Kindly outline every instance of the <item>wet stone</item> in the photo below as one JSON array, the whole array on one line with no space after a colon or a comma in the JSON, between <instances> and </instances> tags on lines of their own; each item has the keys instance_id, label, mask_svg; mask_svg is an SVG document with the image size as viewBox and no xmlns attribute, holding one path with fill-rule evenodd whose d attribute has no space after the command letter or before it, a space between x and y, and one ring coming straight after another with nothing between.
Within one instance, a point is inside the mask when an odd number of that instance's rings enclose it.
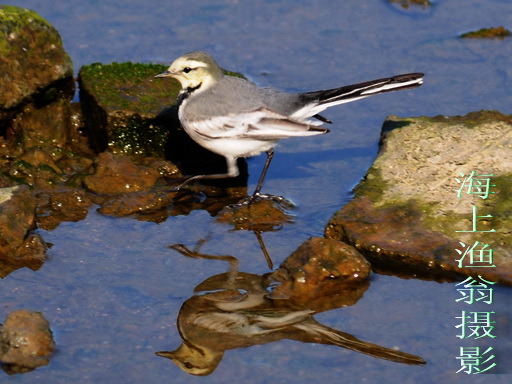
<instances>
[{"instance_id":1,"label":"wet stone","mask_svg":"<svg viewBox=\"0 0 512 384\"><path fill-rule=\"evenodd\" d=\"M34 218L35 200L33 195L27 186L16 186L0 189L0 255L6 255L14 249L18 247L23 243L28 231L34 228L35 223Z\"/></svg>"},{"instance_id":2,"label":"wet stone","mask_svg":"<svg viewBox=\"0 0 512 384\"><path fill-rule=\"evenodd\" d=\"M219 222L231 224L235 229L240 230L271 231L281 228L283 225L292 221L292 216L286 211L294 205L284 200L280 201L276 201L269 199L257 199L248 204L234 204L225 208L218 214L217 219Z\"/></svg>"},{"instance_id":3,"label":"wet stone","mask_svg":"<svg viewBox=\"0 0 512 384\"><path fill-rule=\"evenodd\" d=\"M2 5L0 9L0 58L0 90L0 121L10 117L18 106L29 101L35 101L44 102L50 99L55 99L60 92L70 93L74 87L72 62L64 49L59 34L55 29L35 12L14 6Z\"/></svg>"},{"instance_id":4,"label":"wet stone","mask_svg":"<svg viewBox=\"0 0 512 384\"><path fill-rule=\"evenodd\" d=\"M102 205L99 209L100 213L113 216L127 216L139 214L149 215L150 213L160 211L171 205L176 194L176 192L165 192L165 190L159 190L161 191L149 192L137 192L127 193L117 196L113 196L103 201Z\"/></svg>"},{"instance_id":5,"label":"wet stone","mask_svg":"<svg viewBox=\"0 0 512 384\"><path fill-rule=\"evenodd\" d=\"M166 118L162 112L174 104L180 89L179 83L171 80L163 81L153 77L165 70L166 66L151 64L129 63L113 63L108 65L97 63L82 67L79 72L80 96L85 126L93 149L98 152L102 152L108 149L125 154L164 157L165 148L173 118ZM156 119L162 114L162 119ZM174 122L178 123L175 115Z\"/></svg>"},{"instance_id":6,"label":"wet stone","mask_svg":"<svg viewBox=\"0 0 512 384\"><path fill-rule=\"evenodd\" d=\"M351 305L357 301L368 286L368 278L371 272L370 263L353 247L335 239L317 238L311 238L306 241L283 262L277 271L273 273L271 277L277 284L272 292L272 298L276 299L283 298L312 306L315 310L324 305L331 305L332 296L338 296L337 301L342 300L336 307ZM343 298L338 297L343 291ZM325 298L326 302L319 298Z\"/></svg>"},{"instance_id":7,"label":"wet stone","mask_svg":"<svg viewBox=\"0 0 512 384\"><path fill-rule=\"evenodd\" d=\"M326 237L340 239L354 246L365 255L379 272L446 280L481 275L484 279L512 285L512 246L511 221L512 203L509 197L512 184L512 164L509 159L512 148L512 117L491 111L480 111L465 116L402 118L390 116L384 124L379 155L363 180L355 189L355 198L338 212L330 221L325 232ZM458 192L463 185L464 177L470 176L473 171L478 175L491 175L492 193L484 200L474 188L468 195L466 185L459 197ZM469 254L462 260L462 254L473 245L492 249L492 263L471 264Z\"/></svg>"},{"instance_id":8,"label":"wet stone","mask_svg":"<svg viewBox=\"0 0 512 384\"><path fill-rule=\"evenodd\" d=\"M4 277L14 270L22 267L26 267L36 270L41 266L45 259L46 246L39 236L30 234L30 230L34 229L35 223L35 199L32 192L27 186L15 186L0 189L0 277Z\"/></svg>"},{"instance_id":9,"label":"wet stone","mask_svg":"<svg viewBox=\"0 0 512 384\"><path fill-rule=\"evenodd\" d=\"M10 374L28 372L38 367L48 365L49 360L55 349L55 345L49 323L41 313L25 310L17 310L8 315L1 329L0 336L0 362L3 363L2 368Z\"/></svg>"},{"instance_id":10,"label":"wet stone","mask_svg":"<svg viewBox=\"0 0 512 384\"><path fill-rule=\"evenodd\" d=\"M152 187L160 176L160 174L157 170L145 165L138 165L129 156L115 156L111 153L105 152L97 156L95 167L96 167L94 174L84 177L84 186L93 193L110 195L147 190Z\"/></svg>"},{"instance_id":11,"label":"wet stone","mask_svg":"<svg viewBox=\"0 0 512 384\"><path fill-rule=\"evenodd\" d=\"M52 103L41 107L37 107L33 104L26 105L15 118L10 122L6 132L7 141L11 143L15 151L25 148L36 147L63 147L67 144L70 127L71 106L68 99L60 99Z\"/></svg>"},{"instance_id":12,"label":"wet stone","mask_svg":"<svg viewBox=\"0 0 512 384\"><path fill-rule=\"evenodd\" d=\"M92 203L90 198L84 190L76 189L52 191L44 193L40 193L37 198L37 209L36 207L37 222L39 227L46 230L54 230L62 221L69 221L76 222L85 219Z\"/></svg>"}]
</instances>

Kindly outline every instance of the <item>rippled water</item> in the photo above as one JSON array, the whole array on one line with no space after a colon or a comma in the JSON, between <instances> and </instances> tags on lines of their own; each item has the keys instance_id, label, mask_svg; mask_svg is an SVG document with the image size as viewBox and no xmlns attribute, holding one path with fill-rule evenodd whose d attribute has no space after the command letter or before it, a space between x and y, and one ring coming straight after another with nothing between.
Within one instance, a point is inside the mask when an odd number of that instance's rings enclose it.
<instances>
[{"instance_id":1,"label":"rippled water","mask_svg":"<svg viewBox=\"0 0 512 384\"><path fill-rule=\"evenodd\" d=\"M423 88L381 96L330 110L326 116L335 123L329 136L292 140L280 144L264 188L266 192L287 196L296 203L295 222L276 232L262 234L276 265L310 236L321 235L328 218L350 199L350 190L365 173L376 155L381 123L387 115L456 115L486 108L512 114L512 39L501 41L459 40L458 34L485 27L504 25L512 29L512 4L507 0L437 0L430 8L413 7L406 9L383 0L307 1L235 1L73 0L58 3L30 0L9 2L37 11L59 30L77 71L81 65L97 62L128 61L166 63L187 51L199 49L209 51L223 67L242 72L256 82L289 90L316 90L404 72L422 71L427 74ZM497 314L496 338L479 344L494 347L500 375L457 375L459 347L474 345L458 339L455 327L460 311L454 284L401 279L389 276L373 275L371 286L357 305L316 315L318 321L371 342L420 355L429 363L425 367L404 366L332 347L287 341L227 352L218 369L206 379L187 375L167 360L154 356L154 351L176 349L181 341L176 328L176 318L182 302L191 296L195 287L208 277L228 270L224 262L188 259L166 247L179 242L192 246L200 239L209 238L203 252L238 256L241 271L260 274L268 271L254 234L219 225L207 212L194 211L188 216L172 217L160 224L101 216L92 210L85 221L62 224L52 232L39 231L46 241L54 244L49 259L39 271L18 270L0 282L0 319L17 307L42 311L49 320L59 349L49 366L24 375L10 376L0 374L0 382L33 383L192 383L196 382L293 383L319 382L368 383L505 383L510 381L511 317L511 289L497 287L492 308ZM254 186L264 158L249 160L250 186Z\"/></svg>"}]
</instances>

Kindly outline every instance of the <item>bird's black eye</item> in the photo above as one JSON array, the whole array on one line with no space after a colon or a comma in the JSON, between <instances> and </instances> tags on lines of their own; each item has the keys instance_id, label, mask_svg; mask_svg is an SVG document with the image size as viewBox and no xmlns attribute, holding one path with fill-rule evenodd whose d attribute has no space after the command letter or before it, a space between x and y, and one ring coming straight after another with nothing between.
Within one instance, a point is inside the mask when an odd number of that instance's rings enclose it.
<instances>
[{"instance_id":1,"label":"bird's black eye","mask_svg":"<svg viewBox=\"0 0 512 384\"><path fill-rule=\"evenodd\" d=\"M186 68L183 68L183 72L186 73L188 73L192 71L192 68L188 67L184 67Z\"/></svg>"}]
</instances>

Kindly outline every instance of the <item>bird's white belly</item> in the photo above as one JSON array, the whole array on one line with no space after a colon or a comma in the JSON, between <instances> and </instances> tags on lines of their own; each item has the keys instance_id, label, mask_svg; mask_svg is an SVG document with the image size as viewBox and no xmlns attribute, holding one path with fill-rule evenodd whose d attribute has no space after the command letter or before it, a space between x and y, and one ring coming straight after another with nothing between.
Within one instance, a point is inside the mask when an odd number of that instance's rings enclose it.
<instances>
[{"instance_id":1,"label":"bird's white belly","mask_svg":"<svg viewBox=\"0 0 512 384\"><path fill-rule=\"evenodd\" d=\"M276 145L277 141L261 140L257 140L253 138L239 138L235 137L215 138L207 138L194 131L188 130L184 129L193 140L203 147L213 152L226 157L249 157L254 156L271 149Z\"/></svg>"}]
</instances>

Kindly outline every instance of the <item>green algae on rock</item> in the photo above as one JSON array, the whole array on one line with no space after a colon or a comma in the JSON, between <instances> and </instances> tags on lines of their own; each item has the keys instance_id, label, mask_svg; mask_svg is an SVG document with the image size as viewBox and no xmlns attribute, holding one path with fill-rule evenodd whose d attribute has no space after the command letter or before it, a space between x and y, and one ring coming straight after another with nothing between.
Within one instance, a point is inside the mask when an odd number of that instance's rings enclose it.
<instances>
[{"instance_id":1,"label":"green algae on rock","mask_svg":"<svg viewBox=\"0 0 512 384\"><path fill-rule=\"evenodd\" d=\"M512 182L512 164L509 159L512 152L512 118L494 111L480 111L465 116L401 118L390 116L384 124L379 155L363 180L355 190L356 198L344 207L332 218L326 229L326 236L341 239L353 245L369 258L373 265L379 268L405 270L417 274L430 275L440 279L459 277L465 275L478 276L512 286L512 236L510 232L512 208L509 193ZM461 257L456 250L464 248L461 243L472 245L477 241L482 245L487 244L494 250L494 267L471 266L458 264ZM474 194L462 194L459 199L457 191L461 186L456 180L470 175L473 170L478 175L492 175L492 192L486 200ZM479 232L472 232L473 206L478 212L477 224Z\"/></svg>"},{"instance_id":2,"label":"green algae on rock","mask_svg":"<svg viewBox=\"0 0 512 384\"><path fill-rule=\"evenodd\" d=\"M155 75L166 70L166 66L153 64L127 63L102 64L96 63L82 67L79 72L80 95L85 124L93 149L100 153L108 148L115 151L130 154L163 157L169 128L160 124L156 120L157 116L165 109L173 105L180 90L179 84L174 81L161 82L154 79Z\"/></svg>"},{"instance_id":3,"label":"green algae on rock","mask_svg":"<svg viewBox=\"0 0 512 384\"><path fill-rule=\"evenodd\" d=\"M72 63L68 55L65 51L59 34L53 27L35 12L17 7L6 5L0 5L0 57L0 90L0 121L11 114L11 110L20 104L37 96L41 99L51 99L63 89L71 93L74 83L72 79L73 71Z\"/></svg>"}]
</instances>

